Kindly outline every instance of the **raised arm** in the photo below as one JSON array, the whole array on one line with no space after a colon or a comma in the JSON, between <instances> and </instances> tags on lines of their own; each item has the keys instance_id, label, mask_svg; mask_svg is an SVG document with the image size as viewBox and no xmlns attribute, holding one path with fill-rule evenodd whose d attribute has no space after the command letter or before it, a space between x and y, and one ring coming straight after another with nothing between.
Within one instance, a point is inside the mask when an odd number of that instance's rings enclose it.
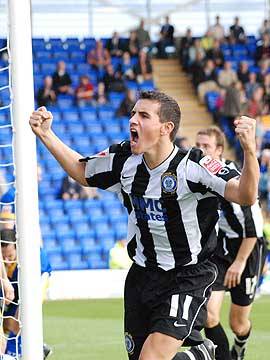
<instances>
[{"instance_id":1,"label":"raised arm","mask_svg":"<svg viewBox=\"0 0 270 360\"><path fill-rule=\"evenodd\" d=\"M61 141L53 132L51 128L53 117L51 113L45 107L41 107L35 111L31 114L29 122L33 132L38 136L43 143L59 163L64 170L73 178L82 185L87 186L87 183L85 179L85 163L79 161L82 156L78 153L70 148Z\"/></svg>"},{"instance_id":2,"label":"raised arm","mask_svg":"<svg viewBox=\"0 0 270 360\"><path fill-rule=\"evenodd\" d=\"M241 175L239 180L233 179L229 180L226 185L224 197L229 201L232 201L242 205L251 205L255 203L258 193L259 171L259 167L256 155L256 145L255 138L256 122L255 120L245 116L242 116L234 121L235 129L236 134L239 140L244 153L244 161Z\"/></svg>"}]
</instances>

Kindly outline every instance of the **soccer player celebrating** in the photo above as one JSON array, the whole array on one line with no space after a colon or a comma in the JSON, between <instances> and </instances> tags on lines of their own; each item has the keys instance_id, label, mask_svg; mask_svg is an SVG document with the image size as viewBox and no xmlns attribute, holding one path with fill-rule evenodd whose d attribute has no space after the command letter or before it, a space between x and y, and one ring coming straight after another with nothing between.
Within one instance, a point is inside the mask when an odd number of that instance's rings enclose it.
<instances>
[{"instance_id":1,"label":"soccer player celebrating","mask_svg":"<svg viewBox=\"0 0 270 360\"><path fill-rule=\"evenodd\" d=\"M217 247L213 259L218 268L218 276L213 286L213 291L207 306L208 310L208 317L205 332L206 336L210 339L217 345L216 354L216 360L239 360L244 359L246 344L250 334L251 328L251 324L249 317L257 286L264 262L263 256L265 252L266 246L263 237L263 219L261 210L258 201L252 206L240 206L223 198L220 198L221 213L218 223L219 227ZM229 168L237 170L236 165L232 162L228 160L222 159L225 141L224 133L218 127L211 127L197 132L196 146L202 149L204 153L221 162ZM220 322L220 313L225 291L226 290L230 291L231 299L230 316L230 326L235 335L234 344L230 353L228 338L227 337Z\"/></svg>"},{"instance_id":2,"label":"soccer player celebrating","mask_svg":"<svg viewBox=\"0 0 270 360\"><path fill-rule=\"evenodd\" d=\"M214 344L209 340L203 340L199 332L203 326L206 315L206 306L212 286L216 278L216 267L208 260L215 247L215 225L218 219L218 202L216 194L241 204L254 204L258 186L259 172L255 149L255 120L243 116L235 121L236 133L239 137L245 156L245 163L240 179L238 172L220 164L215 160L204 156L200 150L183 151L176 147L173 142L178 130L180 121L180 109L175 100L163 93L155 91L141 93L131 113L130 124L130 140L112 146L98 154L81 159L81 155L66 146L51 130L52 114L42 107L32 113L30 123L32 130L41 140L69 175L83 185L97 187L118 193L129 214L128 229L128 252L133 263L126 279L124 300L125 312L125 330L126 348L130 360L215 359ZM178 349L185 343L194 347L185 352L177 353Z\"/></svg>"}]
</instances>

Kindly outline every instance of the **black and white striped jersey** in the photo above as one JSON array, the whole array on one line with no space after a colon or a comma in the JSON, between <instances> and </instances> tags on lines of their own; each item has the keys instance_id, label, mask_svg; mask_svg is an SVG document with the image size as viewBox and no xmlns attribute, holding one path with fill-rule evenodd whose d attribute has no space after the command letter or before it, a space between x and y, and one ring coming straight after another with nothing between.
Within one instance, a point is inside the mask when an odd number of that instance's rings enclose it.
<instances>
[{"instance_id":1,"label":"black and white striped jersey","mask_svg":"<svg viewBox=\"0 0 270 360\"><path fill-rule=\"evenodd\" d=\"M224 233L227 238L248 238L255 237L259 238L263 236L263 218L261 209L258 200L254 205L250 206L241 206L235 203L226 201L223 197L220 200L220 208L221 208L219 221L218 222L219 229ZM237 170L237 168L234 162L227 160L223 163L229 168Z\"/></svg>"},{"instance_id":2,"label":"black and white striped jersey","mask_svg":"<svg viewBox=\"0 0 270 360\"><path fill-rule=\"evenodd\" d=\"M139 265L145 267L169 270L179 266L195 264L208 258L216 246L216 238L215 225L218 219L218 205L217 194L224 196L226 182L231 178L239 175L237 171L223 166L220 162L212 159L207 156L203 157L201 150L194 148L187 152L175 147L167 159L154 169L149 169L142 155L135 155L131 153L129 141L114 145L98 154L81 160L86 162L85 176L89 186L97 187L118 193L120 199L128 211L128 250L130 258Z\"/></svg>"}]
</instances>

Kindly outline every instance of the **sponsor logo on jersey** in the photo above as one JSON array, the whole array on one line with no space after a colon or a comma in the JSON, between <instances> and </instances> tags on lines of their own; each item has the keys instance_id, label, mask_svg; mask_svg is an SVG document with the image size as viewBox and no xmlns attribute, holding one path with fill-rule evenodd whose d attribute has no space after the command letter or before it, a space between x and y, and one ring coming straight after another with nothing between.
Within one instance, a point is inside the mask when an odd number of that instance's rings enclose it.
<instances>
[{"instance_id":1,"label":"sponsor logo on jersey","mask_svg":"<svg viewBox=\"0 0 270 360\"><path fill-rule=\"evenodd\" d=\"M163 208L161 200L141 197L133 195L132 196L132 201L134 209L136 216L137 219L148 221L148 220L161 221L168 221L167 210L168 209Z\"/></svg>"},{"instance_id":2,"label":"sponsor logo on jersey","mask_svg":"<svg viewBox=\"0 0 270 360\"><path fill-rule=\"evenodd\" d=\"M133 339L131 334L127 333L125 333L125 343L126 349L128 353L128 354L132 354L135 348L135 343Z\"/></svg>"},{"instance_id":3,"label":"sponsor logo on jersey","mask_svg":"<svg viewBox=\"0 0 270 360\"><path fill-rule=\"evenodd\" d=\"M169 193L171 194L176 192L177 186L177 178L175 174L169 172L162 174L161 181L162 191L166 192L164 193Z\"/></svg>"},{"instance_id":4,"label":"sponsor logo on jersey","mask_svg":"<svg viewBox=\"0 0 270 360\"><path fill-rule=\"evenodd\" d=\"M199 163L200 163L201 166L208 170L208 172L209 172L215 175L216 174L220 172L223 167L222 163L219 161L214 159L209 156L206 156L202 158Z\"/></svg>"}]
</instances>

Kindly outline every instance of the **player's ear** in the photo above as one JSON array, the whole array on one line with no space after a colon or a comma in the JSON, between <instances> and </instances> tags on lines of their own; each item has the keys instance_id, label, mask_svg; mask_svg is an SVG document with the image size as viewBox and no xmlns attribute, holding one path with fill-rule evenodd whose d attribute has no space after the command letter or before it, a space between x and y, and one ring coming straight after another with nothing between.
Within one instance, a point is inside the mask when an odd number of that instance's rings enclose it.
<instances>
[{"instance_id":1,"label":"player's ear","mask_svg":"<svg viewBox=\"0 0 270 360\"><path fill-rule=\"evenodd\" d=\"M163 123L161 129L161 134L162 136L170 134L173 131L174 127L174 123L170 121Z\"/></svg>"}]
</instances>

